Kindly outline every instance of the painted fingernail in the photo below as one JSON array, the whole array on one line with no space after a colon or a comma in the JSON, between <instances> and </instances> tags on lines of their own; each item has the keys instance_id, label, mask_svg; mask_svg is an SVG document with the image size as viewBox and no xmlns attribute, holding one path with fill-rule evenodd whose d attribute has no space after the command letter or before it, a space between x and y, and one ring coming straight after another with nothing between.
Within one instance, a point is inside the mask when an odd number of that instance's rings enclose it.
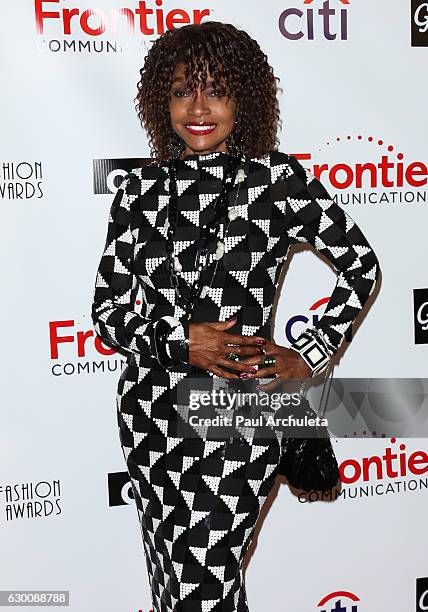
<instances>
[{"instance_id":1,"label":"painted fingernail","mask_svg":"<svg viewBox=\"0 0 428 612\"><path fill-rule=\"evenodd\" d=\"M240 379L244 379L248 378L249 375L246 373L241 373L239 376Z\"/></svg>"},{"instance_id":2,"label":"painted fingernail","mask_svg":"<svg viewBox=\"0 0 428 612\"><path fill-rule=\"evenodd\" d=\"M258 344L260 344L264 345L268 342L264 339L259 339L255 342Z\"/></svg>"},{"instance_id":3,"label":"painted fingernail","mask_svg":"<svg viewBox=\"0 0 428 612\"><path fill-rule=\"evenodd\" d=\"M256 347L258 352L263 355L265 355L265 351L261 348L260 347Z\"/></svg>"},{"instance_id":4,"label":"painted fingernail","mask_svg":"<svg viewBox=\"0 0 428 612\"><path fill-rule=\"evenodd\" d=\"M250 372L255 373L258 371L256 368L252 367L251 369L250 367Z\"/></svg>"},{"instance_id":5,"label":"painted fingernail","mask_svg":"<svg viewBox=\"0 0 428 612\"><path fill-rule=\"evenodd\" d=\"M236 317L238 316L234 315L227 320L229 322L233 320L235 320L238 318Z\"/></svg>"},{"instance_id":6,"label":"painted fingernail","mask_svg":"<svg viewBox=\"0 0 428 612\"><path fill-rule=\"evenodd\" d=\"M262 386L260 385L256 385L256 390L261 390L262 388Z\"/></svg>"}]
</instances>

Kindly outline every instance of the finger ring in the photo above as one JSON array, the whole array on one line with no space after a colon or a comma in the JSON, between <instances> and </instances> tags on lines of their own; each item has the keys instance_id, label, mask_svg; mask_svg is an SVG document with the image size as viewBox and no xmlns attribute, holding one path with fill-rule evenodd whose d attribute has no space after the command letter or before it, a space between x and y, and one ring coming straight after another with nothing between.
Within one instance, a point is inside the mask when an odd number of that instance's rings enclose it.
<instances>
[{"instance_id":1,"label":"finger ring","mask_svg":"<svg viewBox=\"0 0 428 612\"><path fill-rule=\"evenodd\" d=\"M266 365L272 365L276 363L276 360L274 356L267 356L264 361L263 364Z\"/></svg>"},{"instance_id":2,"label":"finger ring","mask_svg":"<svg viewBox=\"0 0 428 612\"><path fill-rule=\"evenodd\" d=\"M239 355L233 352L231 352L225 355L226 359L232 360L234 361L238 361L239 359Z\"/></svg>"}]
</instances>

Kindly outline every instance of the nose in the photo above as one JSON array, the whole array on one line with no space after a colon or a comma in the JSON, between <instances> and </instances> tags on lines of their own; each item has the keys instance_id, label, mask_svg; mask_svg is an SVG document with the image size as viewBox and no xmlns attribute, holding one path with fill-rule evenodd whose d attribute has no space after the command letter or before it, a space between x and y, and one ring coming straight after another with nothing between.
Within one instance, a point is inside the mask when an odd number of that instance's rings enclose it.
<instances>
[{"instance_id":1,"label":"nose","mask_svg":"<svg viewBox=\"0 0 428 612\"><path fill-rule=\"evenodd\" d=\"M205 97L201 91L198 89L196 89L192 97L192 100L188 108L188 114L196 117L200 117L210 113L210 109L206 102Z\"/></svg>"}]
</instances>

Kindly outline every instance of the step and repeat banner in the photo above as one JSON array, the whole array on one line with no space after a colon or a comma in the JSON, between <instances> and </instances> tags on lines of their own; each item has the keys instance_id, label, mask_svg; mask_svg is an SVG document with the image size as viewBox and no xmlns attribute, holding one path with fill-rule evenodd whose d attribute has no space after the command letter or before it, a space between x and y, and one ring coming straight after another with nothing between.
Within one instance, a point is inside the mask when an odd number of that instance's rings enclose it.
<instances>
[{"instance_id":1,"label":"step and repeat banner","mask_svg":"<svg viewBox=\"0 0 428 612\"><path fill-rule=\"evenodd\" d=\"M379 258L383 277L336 365L334 377L426 377L428 333L428 289L426 241L428 218L427 177L428 3L420 0L263 0L102 0L18 0L1 4L2 93L0 183L2 230L2 389L0 443L0 581L0 605L17 605L7 592L29 591L20 601L41 610L48 603L78 612L151 612L152 606L139 524L117 430L115 396L124 356L104 345L94 334L90 314L95 275L105 238L110 205L123 175L146 162L150 149L133 107L139 70L153 41L167 29L208 20L230 22L248 32L263 48L280 79L281 129L279 149L297 156L303 165L318 175L330 193L362 228ZM399 438L368 430L363 436L333 439L344 483L339 496L323 499L297 495L278 477L247 558L246 583L251 612L407 612L428 610L428 576L426 526L428 474L427 440L422 437ZM274 337L287 346L304 327L321 316L336 281L335 271L309 247L291 255L277 305Z\"/></svg>"}]
</instances>

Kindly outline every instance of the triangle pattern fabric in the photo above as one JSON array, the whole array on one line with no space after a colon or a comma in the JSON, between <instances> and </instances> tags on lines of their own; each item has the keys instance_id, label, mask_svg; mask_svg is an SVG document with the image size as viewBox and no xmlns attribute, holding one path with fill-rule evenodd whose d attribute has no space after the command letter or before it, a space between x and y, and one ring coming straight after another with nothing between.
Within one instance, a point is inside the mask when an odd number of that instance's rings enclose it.
<instances>
[{"instance_id":1,"label":"triangle pattern fabric","mask_svg":"<svg viewBox=\"0 0 428 612\"><path fill-rule=\"evenodd\" d=\"M202 227L211 222L229 156L224 152L207 154L186 156L177 162L178 215L173 247L179 287L176 291L170 277L167 255L167 229L171 213L167 163L151 163L127 173L115 195L110 209L104 247L96 274L91 315L96 333L106 345L123 354L124 364L117 385L116 402L120 441L137 510L150 584L153 608L157 612L249 612L241 564L263 504L279 471L285 441L281 435L259 438L256 426L238 428L235 436L209 437L209 426L191 426L190 417L198 412L191 407L189 386L200 380L213 386L225 380L213 372L189 364L189 322L185 317L186 300L195 277L195 255ZM237 324L228 331L232 334L270 338L273 303L281 272L290 248L306 242L330 262L338 274L336 284L317 324L304 329L290 348L298 352L315 375L327 367L371 293L379 274L379 264L372 248L354 220L337 204L320 181L292 155L272 150L264 156L244 160L244 181L230 193L228 214L220 222L218 238L210 246L202 284L208 287L205 297L199 297L191 317L197 322L224 321L238 313ZM164 348L174 364L165 368L158 360L159 320L177 323L163 338ZM312 279L303 279L310 294Z\"/></svg>"}]
</instances>

